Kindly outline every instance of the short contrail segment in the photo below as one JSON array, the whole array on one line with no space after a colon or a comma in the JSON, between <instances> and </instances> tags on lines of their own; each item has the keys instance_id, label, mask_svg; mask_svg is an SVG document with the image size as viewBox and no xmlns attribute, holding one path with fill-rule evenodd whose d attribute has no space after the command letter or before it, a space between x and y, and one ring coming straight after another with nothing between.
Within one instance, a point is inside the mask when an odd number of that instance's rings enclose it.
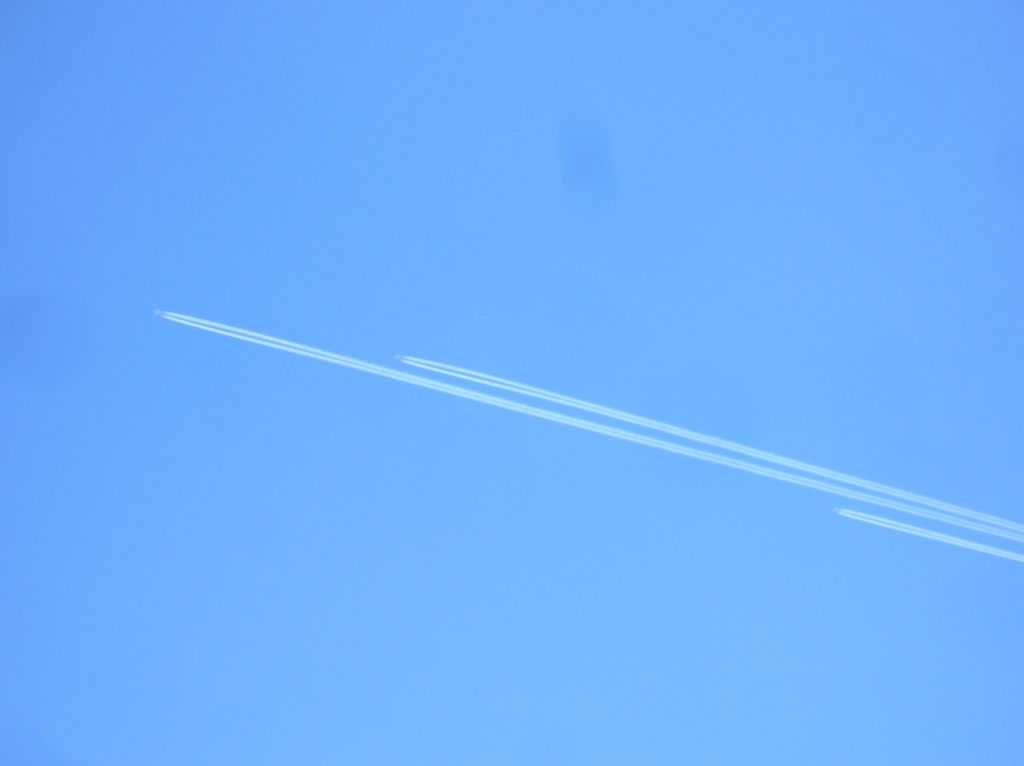
<instances>
[{"instance_id":1,"label":"short contrail segment","mask_svg":"<svg viewBox=\"0 0 1024 766\"><path fill-rule=\"evenodd\" d=\"M835 509L839 515L858 521L948 544L1007 559L1024 564L1024 555L978 543L954 536L939 533L919 527L864 513L847 509Z\"/></svg>"},{"instance_id":2,"label":"short contrail segment","mask_svg":"<svg viewBox=\"0 0 1024 766\"><path fill-rule=\"evenodd\" d=\"M488 374L444 363L408 356L397 356L403 363L433 372L588 412L718 448L834 481L846 484L980 522L1024 534L1024 525L1011 520L987 514L903 490L726 440L637 415Z\"/></svg>"},{"instance_id":3,"label":"short contrail segment","mask_svg":"<svg viewBox=\"0 0 1024 766\"><path fill-rule=\"evenodd\" d=\"M240 340L346 367L485 404L638 444L824 492L1004 538L1024 543L1024 535L1018 535L1000 528L955 517L948 514L925 509L887 498L873 495L838 485L647 436L502 398L337 354L313 347L223 324L172 312L156 311L158 316L177 323Z\"/></svg>"}]
</instances>

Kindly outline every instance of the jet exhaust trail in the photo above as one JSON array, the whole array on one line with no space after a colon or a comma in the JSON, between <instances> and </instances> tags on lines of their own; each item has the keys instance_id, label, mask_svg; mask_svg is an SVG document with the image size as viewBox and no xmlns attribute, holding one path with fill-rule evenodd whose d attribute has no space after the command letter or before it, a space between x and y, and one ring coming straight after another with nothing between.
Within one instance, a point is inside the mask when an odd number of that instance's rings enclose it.
<instances>
[{"instance_id":1,"label":"jet exhaust trail","mask_svg":"<svg viewBox=\"0 0 1024 766\"><path fill-rule=\"evenodd\" d=\"M725 450L827 479L903 500L957 516L973 519L978 522L1024 534L1024 524L959 506L857 477L673 425L492 375L444 363L408 356L397 356L398 360L408 365L432 372L588 412Z\"/></svg>"},{"instance_id":2,"label":"jet exhaust trail","mask_svg":"<svg viewBox=\"0 0 1024 766\"><path fill-rule=\"evenodd\" d=\"M835 509L838 514L847 518L916 536L1011 560L1020 563L1024 563L1024 555L978 543L954 536L935 532L930 530L861 512L845 509Z\"/></svg>"},{"instance_id":3,"label":"jet exhaust trail","mask_svg":"<svg viewBox=\"0 0 1024 766\"><path fill-rule=\"evenodd\" d=\"M167 320L213 333L338 365L447 394L622 440L685 456L843 497L1024 543L1024 537L1000 528L972 521L834 484L652 437L487 394L301 344L227 325L173 312L157 311L157 315Z\"/></svg>"}]
</instances>

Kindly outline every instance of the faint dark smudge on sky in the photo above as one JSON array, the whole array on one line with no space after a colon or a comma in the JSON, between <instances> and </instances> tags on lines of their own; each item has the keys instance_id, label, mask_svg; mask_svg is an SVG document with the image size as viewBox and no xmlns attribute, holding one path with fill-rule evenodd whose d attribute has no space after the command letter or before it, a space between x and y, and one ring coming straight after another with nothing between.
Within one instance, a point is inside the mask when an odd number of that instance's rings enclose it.
<instances>
[{"instance_id":1,"label":"faint dark smudge on sky","mask_svg":"<svg viewBox=\"0 0 1024 766\"><path fill-rule=\"evenodd\" d=\"M618 181L608 129L602 121L588 118L573 118L565 121L559 130L557 152L564 193L569 203L580 212L591 214L606 214L612 206L617 195Z\"/></svg>"},{"instance_id":2,"label":"faint dark smudge on sky","mask_svg":"<svg viewBox=\"0 0 1024 766\"><path fill-rule=\"evenodd\" d=\"M58 755L52 746L35 733L9 720L0 720L0 763L23 766L62 766L68 762Z\"/></svg>"},{"instance_id":3,"label":"faint dark smudge on sky","mask_svg":"<svg viewBox=\"0 0 1024 766\"><path fill-rule=\"evenodd\" d=\"M23 385L50 387L60 387L74 379L82 367L87 353L89 332L84 323L82 307L75 301L41 293L0 293L0 379Z\"/></svg>"},{"instance_id":4,"label":"faint dark smudge on sky","mask_svg":"<svg viewBox=\"0 0 1024 766\"><path fill-rule=\"evenodd\" d=\"M1002 190L1011 194L1024 196L1024 131L1020 131L1002 140L997 148L995 157L997 182Z\"/></svg>"}]
</instances>

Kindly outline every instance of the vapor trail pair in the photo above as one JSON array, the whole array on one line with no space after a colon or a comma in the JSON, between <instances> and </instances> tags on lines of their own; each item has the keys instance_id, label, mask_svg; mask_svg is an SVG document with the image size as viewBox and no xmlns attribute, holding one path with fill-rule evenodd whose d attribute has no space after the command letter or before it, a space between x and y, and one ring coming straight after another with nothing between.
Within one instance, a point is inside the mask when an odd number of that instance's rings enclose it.
<instances>
[{"instance_id":1,"label":"vapor trail pair","mask_svg":"<svg viewBox=\"0 0 1024 766\"><path fill-rule=\"evenodd\" d=\"M413 357L398 357L402 362L432 372L585 412L759 460L757 463L538 407L471 389L224 324L172 312L156 311L158 315L173 322L244 341L300 355L588 431L859 501L1018 542L1024 543L1024 524L959 506L729 441L512 381L463 368ZM859 512L839 510L847 517L1024 563L1023 555ZM796 470L801 474L772 468L772 464Z\"/></svg>"}]
</instances>

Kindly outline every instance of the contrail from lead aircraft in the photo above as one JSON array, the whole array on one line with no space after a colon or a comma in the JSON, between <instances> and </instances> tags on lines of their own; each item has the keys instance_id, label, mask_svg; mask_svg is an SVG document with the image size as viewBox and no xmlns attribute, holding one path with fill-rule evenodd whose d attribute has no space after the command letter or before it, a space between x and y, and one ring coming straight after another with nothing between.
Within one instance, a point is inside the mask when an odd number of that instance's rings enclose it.
<instances>
[{"instance_id":1,"label":"contrail from lead aircraft","mask_svg":"<svg viewBox=\"0 0 1024 766\"><path fill-rule=\"evenodd\" d=\"M815 465L637 415L496 376L435 361L401 355L396 358L406 364L432 372L588 412L725 450L814 475L952 514L1024 534L1024 524L973 510Z\"/></svg>"},{"instance_id":2,"label":"contrail from lead aircraft","mask_svg":"<svg viewBox=\"0 0 1024 766\"><path fill-rule=\"evenodd\" d=\"M1017 541L1024 542L1024 537L1002 529L862 492L845 487L659 439L468 389L301 344L227 325L173 312L157 311L157 315L174 322L213 333L350 368L546 420L731 468L906 513Z\"/></svg>"},{"instance_id":3,"label":"contrail from lead aircraft","mask_svg":"<svg viewBox=\"0 0 1024 766\"><path fill-rule=\"evenodd\" d=\"M998 548L981 544L961 538L936 532L912 525L903 523L861 512L844 509L835 509L838 514L847 518L916 536L1004 558L1024 564L1024 555Z\"/></svg>"}]
</instances>

